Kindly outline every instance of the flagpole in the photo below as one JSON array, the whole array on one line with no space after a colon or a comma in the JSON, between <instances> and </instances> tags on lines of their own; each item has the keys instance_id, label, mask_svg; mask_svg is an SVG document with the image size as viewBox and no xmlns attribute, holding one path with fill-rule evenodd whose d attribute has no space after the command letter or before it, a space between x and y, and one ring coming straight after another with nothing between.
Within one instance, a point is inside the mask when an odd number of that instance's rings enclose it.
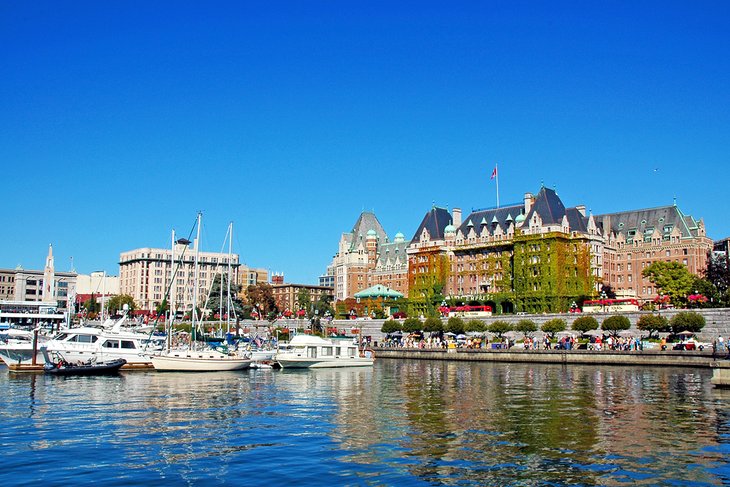
<instances>
[{"instance_id":1,"label":"flagpole","mask_svg":"<svg viewBox=\"0 0 730 487\"><path fill-rule=\"evenodd\" d=\"M500 206L499 199L499 177L498 166L495 162L495 169L496 189L496 196L497 208L498 210Z\"/></svg>"}]
</instances>

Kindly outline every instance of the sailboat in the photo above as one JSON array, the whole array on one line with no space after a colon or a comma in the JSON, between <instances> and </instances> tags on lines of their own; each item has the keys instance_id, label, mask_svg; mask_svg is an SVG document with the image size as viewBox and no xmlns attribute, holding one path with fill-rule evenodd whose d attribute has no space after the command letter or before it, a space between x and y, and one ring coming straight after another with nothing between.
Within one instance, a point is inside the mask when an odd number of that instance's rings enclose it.
<instances>
[{"instance_id":1,"label":"sailboat","mask_svg":"<svg viewBox=\"0 0 730 487\"><path fill-rule=\"evenodd\" d=\"M168 339L165 351L150 358L155 369L159 371L170 371L191 372L240 370L249 368L252 360L235 355L230 355L214 349L194 350L195 334L198 323L197 310L199 282L199 248L202 213L198 213L197 220L197 236L195 242L194 278L191 336L190 349L171 349L170 344L170 339L172 332L172 318L166 321ZM171 287L175 280L175 271L173 266L172 272ZM174 246L175 240L173 231L173 262L174 260ZM170 317L174 316L171 309Z\"/></svg>"}]
</instances>

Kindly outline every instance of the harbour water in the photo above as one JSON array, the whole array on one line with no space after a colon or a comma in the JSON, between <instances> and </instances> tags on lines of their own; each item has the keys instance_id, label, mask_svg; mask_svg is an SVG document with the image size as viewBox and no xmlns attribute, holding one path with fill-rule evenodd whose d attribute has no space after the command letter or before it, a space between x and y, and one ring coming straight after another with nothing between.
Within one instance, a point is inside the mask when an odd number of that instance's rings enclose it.
<instances>
[{"instance_id":1,"label":"harbour water","mask_svg":"<svg viewBox=\"0 0 730 487\"><path fill-rule=\"evenodd\" d=\"M12 373L0 366L0 446L2 450L1 485L74 485L96 483L107 485L531 485L673 485L702 486L730 484L730 393L710 387L710 371L679 368L602 367L394 360L381 359L371 368L300 370L254 370L242 372L192 374L125 371L118 376L65 378Z\"/></svg>"}]
</instances>

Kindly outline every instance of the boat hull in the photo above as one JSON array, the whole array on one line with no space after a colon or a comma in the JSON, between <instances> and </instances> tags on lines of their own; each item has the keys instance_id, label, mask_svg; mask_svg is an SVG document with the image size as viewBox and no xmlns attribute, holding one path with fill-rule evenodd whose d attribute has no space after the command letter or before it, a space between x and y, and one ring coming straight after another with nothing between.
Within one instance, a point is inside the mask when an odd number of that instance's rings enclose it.
<instances>
[{"instance_id":1,"label":"boat hull","mask_svg":"<svg viewBox=\"0 0 730 487\"><path fill-rule=\"evenodd\" d=\"M327 360L314 358L312 359L300 357L294 357L290 358L284 357L277 357L276 362L283 368L329 368L352 367L362 367L373 366L373 359L367 358L337 359Z\"/></svg>"},{"instance_id":2,"label":"boat hull","mask_svg":"<svg viewBox=\"0 0 730 487\"><path fill-rule=\"evenodd\" d=\"M154 368L159 371L200 372L227 371L250 369L251 360L247 359L227 356L219 354L213 354L192 352L190 353L182 353L154 356L151 357L151 361Z\"/></svg>"},{"instance_id":3,"label":"boat hull","mask_svg":"<svg viewBox=\"0 0 730 487\"><path fill-rule=\"evenodd\" d=\"M76 376L80 375L84 376L95 375L110 375L117 374L122 367L126 364L126 360L122 359L118 359L110 362L90 365L66 365L59 367L52 364L46 364L43 371L47 374L63 376Z\"/></svg>"}]
</instances>

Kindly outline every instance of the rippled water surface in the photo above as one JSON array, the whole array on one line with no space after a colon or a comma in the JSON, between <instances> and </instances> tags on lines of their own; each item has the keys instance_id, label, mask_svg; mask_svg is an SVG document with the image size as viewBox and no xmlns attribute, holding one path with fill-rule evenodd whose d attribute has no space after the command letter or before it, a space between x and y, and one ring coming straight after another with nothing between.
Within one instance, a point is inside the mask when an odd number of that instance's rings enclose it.
<instances>
[{"instance_id":1,"label":"rippled water surface","mask_svg":"<svg viewBox=\"0 0 730 487\"><path fill-rule=\"evenodd\" d=\"M380 360L373 369L271 370L201 374L126 372L114 377L65 378L10 373L0 366L0 446L2 453L0 485L72 485L98 483L105 485L513 485L539 486L546 485L730 485L730 393L709 386L710 371L673 368L635 368Z\"/></svg>"}]
</instances>

